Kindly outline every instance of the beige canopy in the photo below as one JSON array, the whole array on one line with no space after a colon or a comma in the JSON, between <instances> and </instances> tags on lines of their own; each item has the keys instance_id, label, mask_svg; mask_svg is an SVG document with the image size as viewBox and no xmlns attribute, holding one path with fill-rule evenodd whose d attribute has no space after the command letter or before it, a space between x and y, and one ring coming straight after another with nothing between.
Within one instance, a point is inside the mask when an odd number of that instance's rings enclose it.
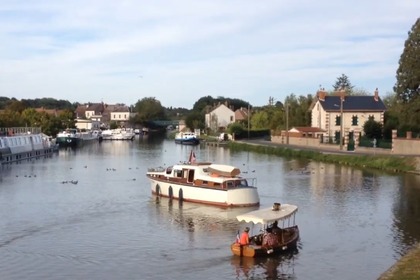
<instances>
[{"instance_id":1,"label":"beige canopy","mask_svg":"<svg viewBox=\"0 0 420 280\"><path fill-rule=\"evenodd\" d=\"M279 210L273 210L273 208L266 208L253 211L237 216L237 221L244 221L248 223L261 224L267 224L272 223L275 221L284 220L289 218L297 212L298 208L297 206L289 204L281 204Z\"/></svg>"},{"instance_id":2,"label":"beige canopy","mask_svg":"<svg viewBox=\"0 0 420 280\"><path fill-rule=\"evenodd\" d=\"M211 173L213 173L221 176L232 177L236 176L240 174L240 170L237 168L232 166L219 164L212 164L208 167L208 171Z\"/></svg>"}]
</instances>

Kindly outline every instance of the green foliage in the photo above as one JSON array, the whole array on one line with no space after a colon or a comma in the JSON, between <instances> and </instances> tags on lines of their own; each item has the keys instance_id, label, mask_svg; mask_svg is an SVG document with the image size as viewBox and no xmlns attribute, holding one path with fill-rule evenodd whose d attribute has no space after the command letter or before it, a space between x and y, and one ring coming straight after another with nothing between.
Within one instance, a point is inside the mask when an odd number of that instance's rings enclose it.
<instances>
[{"instance_id":1,"label":"green foliage","mask_svg":"<svg viewBox=\"0 0 420 280\"><path fill-rule=\"evenodd\" d=\"M245 129L244 128L240 123L231 123L233 124L229 124L227 128L227 132L230 134L238 135L243 134Z\"/></svg>"},{"instance_id":2,"label":"green foliage","mask_svg":"<svg viewBox=\"0 0 420 280\"><path fill-rule=\"evenodd\" d=\"M386 139L392 139L392 130L394 130L398 128L399 124L399 119L398 115L394 114L394 112L390 111L386 111L384 117L383 137Z\"/></svg>"},{"instance_id":3,"label":"green foliage","mask_svg":"<svg viewBox=\"0 0 420 280\"><path fill-rule=\"evenodd\" d=\"M204 129L205 127L205 114L197 111L192 111L194 112L189 113L185 119L185 123L188 128L192 131L194 131L194 129Z\"/></svg>"},{"instance_id":4,"label":"green foliage","mask_svg":"<svg viewBox=\"0 0 420 280\"><path fill-rule=\"evenodd\" d=\"M383 131L382 123L376 121L372 119L368 119L363 126L364 134L365 132L366 137L373 139L381 139L382 137L382 129Z\"/></svg>"},{"instance_id":5,"label":"green foliage","mask_svg":"<svg viewBox=\"0 0 420 280\"><path fill-rule=\"evenodd\" d=\"M347 93L352 92L352 91L354 87L351 83L348 77L344 74L343 74L339 77L338 77L334 85L333 86L334 90L337 91L343 88L347 91L349 92Z\"/></svg>"},{"instance_id":6,"label":"green foliage","mask_svg":"<svg viewBox=\"0 0 420 280\"><path fill-rule=\"evenodd\" d=\"M164 120L166 119L164 107L161 105L160 101L156 100L156 98L152 97L147 97L138 101L135 105L135 112L137 113L134 119L135 123L141 124L142 125L146 125L148 121L159 120Z\"/></svg>"},{"instance_id":7,"label":"green foliage","mask_svg":"<svg viewBox=\"0 0 420 280\"><path fill-rule=\"evenodd\" d=\"M205 113L208 113L206 108L212 108L218 105L219 104L223 104L227 103L229 105L227 106L232 106L233 110L234 111L242 107L246 109L249 105L249 103L245 101L238 99L233 99L229 98L221 97L214 98L210 96L206 96L201 98L196 102L194 103L193 107L193 111L197 111Z\"/></svg>"},{"instance_id":8,"label":"green foliage","mask_svg":"<svg viewBox=\"0 0 420 280\"><path fill-rule=\"evenodd\" d=\"M264 110L262 111L260 111L253 114L251 120L250 120L252 128L255 129L260 129L267 128L270 126L269 115L268 111Z\"/></svg>"},{"instance_id":9,"label":"green foliage","mask_svg":"<svg viewBox=\"0 0 420 280\"><path fill-rule=\"evenodd\" d=\"M115 121L111 121L109 125L110 127L108 128L113 129L117 129L118 127L118 123Z\"/></svg>"},{"instance_id":10,"label":"green foliage","mask_svg":"<svg viewBox=\"0 0 420 280\"><path fill-rule=\"evenodd\" d=\"M412 28L408 33L408 37L405 42L404 49L399 61L399 66L396 73L396 77L397 81L394 87L394 90L401 101L406 102L410 102L413 100L418 98L420 94L420 68L419 64L420 58L420 18L418 18Z\"/></svg>"}]
</instances>

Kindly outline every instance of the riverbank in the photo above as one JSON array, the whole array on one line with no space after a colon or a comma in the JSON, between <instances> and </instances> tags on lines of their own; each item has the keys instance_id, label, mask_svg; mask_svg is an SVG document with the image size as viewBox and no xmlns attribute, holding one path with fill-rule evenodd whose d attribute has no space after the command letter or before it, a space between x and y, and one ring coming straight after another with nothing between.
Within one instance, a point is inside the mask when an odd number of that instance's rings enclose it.
<instances>
[{"instance_id":1,"label":"riverbank","mask_svg":"<svg viewBox=\"0 0 420 280\"><path fill-rule=\"evenodd\" d=\"M420 175L420 157L412 156L382 155L371 153L363 153L333 152L329 151L305 149L301 147L288 146L277 144L267 141L256 140L254 141L247 141L229 142L229 148L233 149L244 150L287 157L301 158L325 162L352 166L360 168L367 168L378 169L393 172L403 172L412 173ZM393 266L380 276L379 280L416 280L420 279L420 244L410 251L393 265Z\"/></svg>"},{"instance_id":2,"label":"riverbank","mask_svg":"<svg viewBox=\"0 0 420 280\"><path fill-rule=\"evenodd\" d=\"M420 279L420 244L419 244L410 251L388 270L377 279L379 280L416 280Z\"/></svg>"},{"instance_id":3,"label":"riverbank","mask_svg":"<svg viewBox=\"0 0 420 280\"><path fill-rule=\"evenodd\" d=\"M300 158L336 164L346 165L359 168L369 168L383 170L389 172L403 172L420 174L420 158L414 156L410 157L406 156L386 155L371 153L359 153L339 151L340 152L331 152L330 150L310 149L303 147L278 144L267 141L259 140L249 140L245 141L241 141L229 142L229 148L233 150L243 150L266 154L276 155L291 158Z\"/></svg>"}]
</instances>

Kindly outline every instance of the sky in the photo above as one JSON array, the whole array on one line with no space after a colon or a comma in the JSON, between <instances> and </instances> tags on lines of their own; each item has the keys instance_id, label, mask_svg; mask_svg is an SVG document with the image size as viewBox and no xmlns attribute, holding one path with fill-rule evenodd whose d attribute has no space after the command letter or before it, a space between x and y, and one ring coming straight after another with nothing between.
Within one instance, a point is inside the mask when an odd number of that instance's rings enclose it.
<instances>
[{"instance_id":1,"label":"sky","mask_svg":"<svg viewBox=\"0 0 420 280\"><path fill-rule=\"evenodd\" d=\"M355 0L351 1L311 0L272 0L259 1L241 0L152 1L136 0L74 0L68 1L46 0L0 0L0 96L20 99L51 98L83 103L91 102L120 103L131 105L146 97L155 97L164 107L180 107L190 109L202 97L209 96L241 99L255 106L267 105L270 97L282 102L292 93L298 96L315 95L320 86L330 91L340 75L345 74L355 88L372 94L377 87L381 96L391 94L396 81L395 76L408 34L420 14L420 0Z\"/></svg>"}]
</instances>

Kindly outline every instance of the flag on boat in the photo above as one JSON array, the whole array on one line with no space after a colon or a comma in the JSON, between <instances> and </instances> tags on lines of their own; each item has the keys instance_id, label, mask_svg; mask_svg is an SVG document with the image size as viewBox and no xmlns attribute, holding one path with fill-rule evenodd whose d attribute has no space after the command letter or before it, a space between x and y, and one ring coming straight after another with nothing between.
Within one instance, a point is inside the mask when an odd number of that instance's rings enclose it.
<instances>
[{"instance_id":1,"label":"flag on boat","mask_svg":"<svg viewBox=\"0 0 420 280\"><path fill-rule=\"evenodd\" d=\"M188 162L192 163L196 162L196 157L194 152L192 151L191 151Z\"/></svg>"}]
</instances>

